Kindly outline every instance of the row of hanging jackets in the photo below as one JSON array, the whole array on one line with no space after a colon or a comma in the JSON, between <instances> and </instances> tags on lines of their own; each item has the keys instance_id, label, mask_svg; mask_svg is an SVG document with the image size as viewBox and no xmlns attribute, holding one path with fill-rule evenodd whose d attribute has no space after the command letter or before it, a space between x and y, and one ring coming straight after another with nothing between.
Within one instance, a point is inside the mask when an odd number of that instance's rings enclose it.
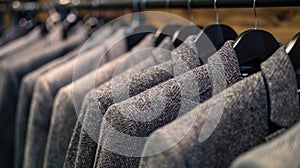
<instances>
[{"instance_id":1,"label":"row of hanging jackets","mask_svg":"<svg viewBox=\"0 0 300 168\"><path fill-rule=\"evenodd\" d=\"M28 168L53 167L172 167L299 167L300 137L300 112L298 92L297 60L299 56L299 34L288 44L281 44L275 41L268 32L257 30L248 31L237 37L234 31L219 41L219 32L204 28L201 36L191 26L173 25L166 26L156 33L145 33L141 35L134 35L132 30L136 28L119 22L106 24L87 38L91 28L80 21L66 32L58 24L47 33L43 33L43 26L37 26L28 32L0 47L0 133L0 167L21 167ZM175 27L182 32L189 30L180 41L162 33L175 34Z\"/></svg>"}]
</instances>

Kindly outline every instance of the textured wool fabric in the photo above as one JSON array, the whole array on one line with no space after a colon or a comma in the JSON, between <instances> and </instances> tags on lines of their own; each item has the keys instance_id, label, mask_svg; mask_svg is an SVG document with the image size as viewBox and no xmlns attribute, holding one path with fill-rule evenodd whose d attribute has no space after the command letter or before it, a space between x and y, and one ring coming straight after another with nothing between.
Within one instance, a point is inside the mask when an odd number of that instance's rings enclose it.
<instances>
[{"instance_id":1,"label":"textured wool fabric","mask_svg":"<svg viewBox=\"0 0 300 168\"><path fill-rule=\"evenodd\" d=\"M93 162L93 158L95 154L96 145L93 140L90 142L87 137L86 143L82 146L86 145L86 148L82 147L82 151L78 152L77 151L78 142L80 137L81 129L81 124L83 120L85 113L89 113L88 110L94 110L89 108L91 103L97 103L97 98L89 95L93 95L94 91L92 91L85 97L84 102L73 132L71 140L69 145L68 152L65 162L64 167L75 167L75 163L77 152L78 154L78 159L82 157L84 159L76 164L78 165L82 163L92 166ZM151 51L140 51L142 52L147 52L143 54L139 52L137 53L140 57L145 58L145 60L122 73L121 73L123 69L117 69L115 73L120 73L122 74L115 76L118 78L124 78L141 69L144 69L153 65L169 60L168 54L171 49L172 51L172 43L170 42L170 38L166 38L161 44L158 48L155 48ZM92 106L96 108L98 107ZM88 152L91 151L93 152Z\"/></svg>"},{"instance_id":2,"label":"textured wool fabric","mask_svg":"<svg viewBox=\"0 0 300 168\"><path fill-rule=\"evenodd\" d=\"M119 57L105 64L98 69L91 72L81 78L70 84L60 89L55 99L51 117L50 129L48 134L47 143L44 160L44 167L63 167L63 166L69 143L75 123L81 107L81 103L85 94L92 89L110 79L113 75L117 75L114 72L115 68L121 64L123 70L133 66L137 62L139 62L144 59L146 55L142 56L138 53L134 52L144 48L153 47L153 34L150 34L140 43L131 51L126 53ZM130 61L123 63L126 59L130 59Z\"/></svg>"},{"instance_id":3,"label":"textured wool fabric","mask_svg":"<svg viewBox=\"0 0 300 168\"><path fill-rule=\"evenodd\" d=\"M15 135L14 156L14 167L22 167L22 164L24 149L26 135L26 131L29 111L30 111L30 106L35 83L41 75L45 74L46 73L52 69L66 62L70 59L74 58L77 55L72 52L70 52L70 53L47 64L35 71L30 73L23 78L21 83L20 86L19 92L17 109L16 118ZM78 50L79 49L76 50L75 48L77 54Z\"/></svg>"},{"instance_id":4,"label":"textured wool fabric","mask_svg":"<svg viewBox=\"0 0 300 168\"><path fill-rule=\"evenodd\" d=\"M178 117L186 113L199 104L210 98L213 93L217 93L225 89L241 79L239 64L233 48L233 42L228 40L218 52L211 56L209 64L203 65L149 89L125 101L112 105L106 112L101 127L100 135L101 147L100 157L97 161L97 167L138 167L143 148L148 136L157 129L173 121ZM132 137L145 137L135 141L134 142ZM216 85L213 84L215 80Z\"/></svg>"},{"instance_id":5,"label":"textured wool fabric","mask_svg":"<svg viewBox=\"0 0 300 168\"><path fill-rule=\"evenodd\" d=\"M101 89L96 90L98 105L98 109L93 111L91 110L91 114L86 113L87 119L84 119L89 123L97 123L90 127L85 128L86 131L88 128L92 128L93 130L87 132L91 137L86 138L92 138L93 143L99 142L98 141L100 129L102 118L106 111L112 104L125 100L150 88L156 85L181 74L192 69L201 65L201 61L198 55L196 47L193 41L196 36L190 36L183 44L171 52L171 60L130 75L125 78L115 78L109 83ZM97 161L100 155L101 146L98 145L95 159L94 166L97 166Z\"/></svg>"},{"instance_id":6,"label":"textured wool fabric","mask_svg":"<svg viewBox=\"0 0 300 168\"><path fill-rule=\"evenodd\" d=\"M4 46L4 45L17 39L20 38L28 33L28 31L29 31L31 30L24 28L26 27L22 27L13 25L3 31L1 34L0 42L0 46Z\"/></svg>"},{"instance_id":7,"label":"textured wool fabric","mask_svg":"<svg viewBox=\"0 0 300 168\"><path fill-rule=\"evenodd\" d=\"M33 43L34 43L42 38L42 32L41 27L37 27L24 36L9 43L1 47L0 48L0 59L4 58L5 57L15 53L29 46Z\"/></svg>"},{"instance_id":8,"label":"textured wool fabric","mask_svg":"<svg viewBox=\"0 0 300 168\"><path fill-rule=\"evenodd\" d=\"M228 88L192 110L177 120L152 133L144 148L143 156L148 156L141 159L140 167L229 167L231 162L240 154L264 142L266 136L270 130L270 123L275 124L279 127L288 127L294 124L300 119L299 106L299 99L297 93L297 85L292 64L285 52L284 47L280 47L270 58L261 64L262 71L250 76Z\"/></svg>"},{"instance_id":9,"label":"textured wool fabric","mask_svg":"<svg viewBox=\"0 0 300 168\"><path fill-rule=\"evenodd\" d=\"M77 78L79 78L89 72L111 60L117 57L126 51L126 43L124 40L120 41L115 45L111 48L115 41L119 39L122 39L125 34L125 29L121 29L109 39L102 46L97 49L83 54L79 54L77 58L62 65L41 76L35 84L31 107L30 108L30 112L28 120L27 131L23 164L24 168L42 167L48 132L53 102L56 94L60 88L68 84ZM78 71L75 77L73 72L76 67ZM106 48L110 48L108 52L106 52ZM101 57L103 53L105 57Z\"/></svg>"},{"instance_id":10,"label":"textured wool fabric","mask_svg":"<svg viewBox=\"0 0 300 168\"><path fill-rule=\"evenodd\" d=\"M32 47L25 49L28 52L21 52L10 56L5 58L0 61L0 78L1 76L0 85L0 130L2 134L0 141L0 165L3 165L5 167L12 167L13 157L14 133L16 108L17 104L17 99L19 87L21 80L26 74L40 67L46 63L52 60L62 56L69 51L80 44L86 37L86 30L80 29L77 34L63 41L58 41L53 39L52 36L56 35L56 33L50 34L44 38ZM23 53L23 55L19 54Z\"/></svg>"},{"instance_id":11,"label":"textured wool fabric","mask_svg":"<svg viewBox=\"0 0 300 168\"><path fill-rule=\"evenodd\" d=\"M157 65L136 73L126 78L117 78L112 81L108 89L98 90L96 91L98 102L98 109L94 113L96 114L85 114L91 119L85 119L93 121L98 124L93 127L96 137L92 139L96 142L93 143L98 142L96 153L96 157L94 161L94 167L99 167L99 161L101 153L101 141L100 143L99 135L102 118L106 111L111 105L115 103L120 102L138 94L154 86L186 72L199 66L202 65L197 49L195 45L194 40L195 36L189 36L187 40L174 50L172 51L171 56L171 60L161 64ZM90 133L88 134L94 136L94 135Z\"/></svg>"},{"instance_id":12,"label":"textured wool fabric","mask_svg":"<svg viewBox=\"0 0 300 168\"><path fill-rule=\"evenodd\" d=\"M110 24L106 24L100 28L90 36L89 37L87 41L86 41L82 47L83 50L86 50L91 49L100 45L111 35L116 31Z\"/></svg>"},{"instance_id":13,"label":"textured wool fabric","mask_svg":"<svg viewBox=\"0 0 300 168\"><path fill-rule=\"evenodd\" d=\"M15 149L14 167L18 168L22 166L23 155L26 135L26 131L31 102L34 86L34 85L40 76L46 73L52 69L62 64L75 57L81 48L81 54L87 50L90 50L96 44L100 45L99 40L103 42L105 38L109 36L112 30L109 26L104 27L106 28L100 29L103 31L95 33L97 38L89 39L89 41L85 42L85 45L78 47L77 51L70 53L63 57L55 60L45 65L31 73L25 76L22 80L19 91L17 111L16 117L15 140Z\"/></svg>"},{"instance_id":14,"label":"textured wool fabric","mask_svg":"<svg viewBox=\"0 0 300 168\"><path fill-rule=\"evenodd\" d=\"M298 123L283 134L269 142L265 144L256 147L250 151L238 157L232 164L231 168L287 168L285 167L292 168L300 168L300 162L299 158L300 154L300 123ZM290 113L287 110L286 113Z\"/></svg>"}]
</instances>

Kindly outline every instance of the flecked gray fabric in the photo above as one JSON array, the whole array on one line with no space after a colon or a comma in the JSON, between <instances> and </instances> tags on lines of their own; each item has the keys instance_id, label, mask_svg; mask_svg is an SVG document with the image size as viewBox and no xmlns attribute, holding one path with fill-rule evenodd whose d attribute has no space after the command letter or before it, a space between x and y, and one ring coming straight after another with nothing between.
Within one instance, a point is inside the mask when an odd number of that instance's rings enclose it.
<instances>
[{"instance_id":1,"label":"flecked gray fabric","mask_svg":"<svg viewBox=\"0 0 300 168\"><path fill-rule=\"evenodd\" d=\"M174 50L172 51L171 56L171 60L161 64L157 65L136 73L126 78L114 79L108 87L105 87L109 89L98 90L96 91L98 102L98 108L94 114L86 114L91 119L86 119L98 124L91 127L95 133L89 133L90 136L94 134L99 137L93 138L93 141L98 142L94 163L94 167L98 167L100 156L101 147L100 143L99 135L102 118L108 108L114 103L120 102L128 98L136 95L154 86L186 72L202 65L197 49L194 43L195 36L189 36L187 40Z\"/></svg>"},{"instance_id":2,"label":"flecked gray fabric","mask_svg":"<svg viewBox=\"0 0 300 168\"><path fill-rule=\"evenodd\" d=\"M94 91L92 91L86 96L85 97L84 102L73 132L73 134L69 145L68 152L65 162L65 167L75 167L75 162L77 153L79 154L79 157L84 157L83 162L84 160L86 165L92 165L93 163L93 158L95 154L96 144L93 143L93 141L89 142L87 138L86 148L82 148L82 151L78 152L77 152L77 148L80 136L81 130L81 124L83 120L85 112L86 113L88 113L88 108L90 103L92 103L91 100L92 100L97 103L97 98L89 95L93 95ZM122 74L115 76L118 78L123 78L135 72L140 69L144 69L156 64L166 61L170 59L170 57L168 57L169 50L173 49L172 48L172 44L170 42L170 38L166 38L161 44L158 48L154 48L151 53L151 51L150 51L143 56L139 55L144 58L145 57L146 59L142 61L142 62L131 68L122 73L121 69L117 69L115 73L120 73ZM92 152L88 152L92 150L94 151ZM137 53L138 55L142 53ZM78 165L80 164L79 162Z\"/></svg>"},{"instance_id":3,"label":"flecked gray fabric","mask_svg":"<svg viewBox=\"0 0 300 168\"><path fill-rule=\"evenodd\" d=\"M97 49L81 55L71 61L52 70L39 78L35 85L30 111L27 128L27 133L26 137L24 158L23 163L23 167L27 168L42 167L48 132L53 102L56 94L60 88L68 84L77 78L79 78L89 72L111 60L117 57L126 51L126 43L124 40L120 41L115 45L111 48L115 41L119 39L123 39L125 33L125 29L121 29L116 33L102 45ZM77 74L74 76L73 70L77 68ZM105 52L107 47L110 51ZM100 57L103 53L104 57Z\"/></svg>"},{"instance_id":4,"label":"flecked gray fabric","mask_svg":"<svg viewBox=\"0 0 300 168\"><path fill-rule=\"evenodd\" d=\"M21 50L22 50L26 47L28 47L32 45L30 44L34 44L38 41L42 39L42 32L41 27L36 27L27 34L22 37L11 42L1 47L0 48L0 59L2 59L8 56L16 53Z\"/></svg>"},{"instance_id":5,"label":"flecked gray fabric","mask_svg":"<svg viewBox=\"0 0 300 168\"><path fill-rule=\"evenodd\" d=\"M264 142L265 137L269 131L271 123L287 127L292 125L299 120L300 116L299 109L299 99L297 93L297 85L292 65L282 46L267 60L261 66L262 71L255 74L237 83L208 100L177 120L152 133L144 148L143 156L148 156L141 159L140 167L229 167L231 162L239 155L255 146ZM283 108L286 113L281 116Z\"/></svg>"},{"instance_id":6,"label":"flecked gray fabric","mask_svg":"<svg viewBox=\"0 0 300 168\"><path fill-rule=\"evenodd\" d=\"M300 162L299 158L300 154L300 123L298 123L289 130L275 139L265 144L256 147L250 151L238 157L232 164L231 168L288 168L300 168Z\"/></svg>"},{"instance_id":7,"label":"flecked gray fabric","mask_svg":"<svg viewBox=\"0 0 300 168\"><path fill-rule=\"evenodd\" d=\"M105 64L98 69L91 72L81 78L70 84L60 89L55 99L51 119L50 127L48 135L43 167L63 167L64 162L66 155L69 143L79 111L81 107L81 103L85 94L90 90L103 83L110 79L113 75L117 75L113 72L117 66L122 65L122 70L132 67L135 63L140 61L144 59L141 55L136 55L135 51L144 48L153 47L153 34L149 35L131 51L126 53L119 57ZM126 59L130 59L130 61L123 63Z\"/></svg>"},{"instance_id":8,"label":"flecked gray fabric","mask_svg":"<svg viewBox=\"0 0 300 168\"><path fill-rule=\"evenodd\" d=\"M41 75L45 74L46 73L52 69L66 62L76 56L77 55L72 52L71 53L66 55L61 58L59 58L43 66L37 70L25 76L22 80L19 91L18 101L16 118L15 137L14 156L15 154L14 161L14 167L22 167L22 161L23 157L24 149L26 134L27 123L28 119L28 115L30 110L30 106L35 83ZM75 53L77 53L78 49L77 49Z\"/></svg>"},{"instance_id":9,"label":"flecked gray fabric","mask_svg":"<svg viewBox=\"0 0 300 168\"><path fill-rule=\"evenodd\" d=\"M33 91L34 85L40 76L45 73L58 66L75 57L80 50L82 54L88 50L92 49L93 46L97 45L101 45L101 42L111 34L112 30L109 25L108 27L103 28L101 32L97 32L96 37L87 41L84 46L77 47L76 51L69 53L65 56L49 63L45 65L31 73L25 76L22 80L19 91L17 111L16 117L15 140L15 146L14 151L15 149L14 167L17 168L22 167L24 149L27 127L28 118L30 107Z\"/></svg>"},{"instance_id":10,"label":"flecked gray fabric","mask_svg":"<svg viewBox=\"0 0 300 168\"><path fill-rule=\"evenodd\" d=\"M85 45L81 46L76 49L77 51L72 52L61 58L59 58L45 65L31 73L25 76L22 80L19 91L17 111L16 117L15 140L15 146L14 151L15 149L14 167L17 168L22 167L22 164L24 149L26 135L26 131L28 119L34 86L34 85L40 76L46 73L52 69L66 62L75 57L80 49L82 55L85 51L93 49L92 48L95 44L99 45L102 44L98 41L104 41L104 39L108 37L113 30L108 26L100 30L103 30L95 35L98 38L89 39L89 41L85 42Z\"/></svg>"},{"instance_id":11,"label":"flecked gray fabric","mask_svg":"<svg viewBox=\"0 0 300 168\"><path fill-rule=\"evenodd\" d=\"M79 29L77 34L65 40L57 40L53 37L57 37L56 31L52 32L47 36L31 47L25 48L26 52L20 52L14 55L5 58L0 61L0 78L1 76L0 85L0 131L2 135L0 139L0 165L7 167L12 167L13 159L14 156L13 153L15 122L16 109L17 105L17 101L19 86L22 78L28 73L40 67L50 61L62 56L69 51L84 41L86 37L85 30L83 29Z\"/></svg>"},{"instance_id":12,"label":"flecked gray fabric","mask_svg":"<svg viewBox=\"0 0 300 168\"><path fill-rule=\"evenodd\" d=\"M4 45L14 41L15 40L22 37L27 34L30 30L25 28L26 27L14 26L16 25L12 25L9 27L4 29L2 33L1 31L0 44L1 47L4 46Z\"/></svg>"},{"instance_id":13,"label":"flecked gray fabric","mask_svg":"<svg viewBox=\"0 0 300 168\"><path fill-rule=\"evenodd\" d=\"M102 44L105 40L109 38L109 36L113 34L116 31L111 25L107 24L104 26L103 26L100 28L90 36L89 37L87 41L86 41L82 47L82 50L88 50L98 46Z\"/></svg>"},{"instance_id":14,"label":"flecked gray fabric","mask_svg":"<svg viewBox=\"0 0 300 168\"><path fill-rule=\"evenodd\" d=\"M191 110L199 104L210 98L214 92L215 94L225 89L241 79L239 64L233 48L233 42L228 40L218 52L211 56L209 64L203 65L149 89L123 102L114 104L106 112L101 127L100 135L101 149L100 157L97 161L97 167L138 167L143 148L148 136L157 129L173 121L178 117L186 113ZM132 137L145 137L138 140L134 141ZM215 80L217 85L214 86L213 80Z\"/></svg>"}]
</instances>

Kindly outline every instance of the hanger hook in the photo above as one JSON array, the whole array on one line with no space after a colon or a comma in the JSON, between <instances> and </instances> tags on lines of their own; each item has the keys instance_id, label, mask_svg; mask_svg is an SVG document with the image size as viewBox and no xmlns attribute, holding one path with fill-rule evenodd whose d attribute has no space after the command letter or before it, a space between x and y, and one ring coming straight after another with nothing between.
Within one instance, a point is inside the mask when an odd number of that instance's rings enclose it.
<instances>
[{"instance_id":1,"label":"hanger hook","mask_svg":"<svg viewBox=\"0 0 300 168\"><path fill-rule=\"evenodd\" d=\"M132 3L132 7L134 11L135 12L139 12L139 5L138 7L139 3L138 5L138 0L133 0Z\"/></svg>"},{"instance_id":2,"label":"hanger hook","mask_svg":"<svg viewBox=\"0 0 300 168\"><path fill-rule=\"evenodd\" d=\"M217 7L217 0L214 0L214 9L216 13L216 24L219 24L219 13Z\"/></svg>"},{"instance_id":3,"label":"hanger hook","mask_svg":"<svg viewBox=\"0 0 300 168\"><path fill-rule=\"evenodd\" d=\"M170 7L170 0L166 0L166 9L169 9Z\"/></svg>"},{"instance_id":4,"label":"hanger hook","mask_svg":"<svg viewBox=\"0 0 300 168\"><path fill-rule=\"evenodd\" d=\"M253 0L253 7L255 19L254 26L255 31L257 28L258 23L258 19L256 9L256 0Z\"/></svg>"},{"instance_id":5,"label":"hanger hook","mask_svg":"<svg viewBox=\"0 0 300 168\"><path fill-rule=\"evenodd\" d=\"M193 13L191 9L191 4L192 0L188 0L187 5L187 9L190 16L190 22L192 22L193 24L194 18Z\"/></svg>"},{"instance_id":6,"label":"hanger hook","mask_svg":"<svg viewBox=\"0 0 300 168\"><path fill-rule=\"evenodd\" d=\"M143 11L146 7L147 0L141 0L141 11Z\"/></svg>"},{"instance_id":7,"label":"hanger hook","mask_svg":"<svg viewBox=\"0 0 300 168\"><path fill-rule=\"evenodd\" d=\"M132 7L134 11L132 11L136 13L133 14L133 23L135 24L139 24L140 20L141 20L139 10L139 2L138 1L140 0L133 0L132 3Z\"/></svg>"}]
</instances>

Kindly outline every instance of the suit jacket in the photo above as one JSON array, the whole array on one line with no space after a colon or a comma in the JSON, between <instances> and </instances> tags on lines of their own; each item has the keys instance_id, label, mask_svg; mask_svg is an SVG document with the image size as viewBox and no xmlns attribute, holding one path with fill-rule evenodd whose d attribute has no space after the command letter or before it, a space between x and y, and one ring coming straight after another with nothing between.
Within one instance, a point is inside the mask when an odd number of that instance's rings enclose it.
<instances>
[{"instance_id":1,"label":"suit jacket","mask_svg":"<svg viewBox=\"0 0 300 168\"><path fill-rule=\"evenodd\" d=\"M0 139L0 165L3 165L5 167L11 167L13 160L14 131L15 129L15 119L17 103L17 99L19 87L21 80L25 75L38 68L50 61L60 57L69 51L76 47L85 40L86 36L86 31L80 31L76 35L69 38L65 40L55 41L50 40L51 35L56 35L56 33L51 33L37 43L25 49L26 51L15 54L5 58L1 59L0 64L0 78L1 76L0 85L0 131L2 135Z\"/></svg>"},{"instance_id":2,"label":"suit jacket","mask_svg":"<svg viewBox=\"0 0 300 168\"><path fill-rule=\"evenodd\" d=\"M108 25L106 28L101 31L96 35L97 39L96 38L90 39L85 45L77 48L76 51L69 53L63 57L55 60L45 65L31 73L25 76L22 80L19 91L17 111L16 117L15 140L15 159L14 157L15 168L21 167L23 158L24 148L26 135L26 131L31 102L34 88L34 84L35 84L39 77L53 69L68 61L76 56L80 48L81 47L81 53L82 53L88 50L91 50L95 43L99 45L99 40L103 42L105 38L111 34L112 30Z\"/></svg>"},{"instance_id":3,"label":"suit jacket","mask_svg":"<svg viewBox=\"0 0 300 168\"><path fill-rule=\"evenodd\" d=\"M261 71L237 83L208 100L177 120L152 133L145 146L143 152L143 157L140 163L140 167L229 167L231 162L239 155L244 152L263 142L273 126L278 128L289 127L299 120L300 116L299 109L299 101L295 76L291 62L283 47L281 47L267 60L261 64Z\"/></svg>"},{"instance_id":4,"label":"suit jacket","mask_svg":"<svg viewBox=\"0 0 300 168\"><path fill-rule=\"evenodd\" d=\"M33 96L28 122L23 165L25 167L42 167L47 138L50 122L50 120L53 102L56 94L60 88L68 84L74 80L97 68L99 62L101 65L115 58L126 51L126 44L124 40L119 42L111 48L107 54L106 49L112 45L117 40L123 37L125 30L121 28L117 33L112 36L110 40L101 47L78 56L77 58L70 61L56 68L39 78L35 85ZM104 57L100 57L102 53ZM101 62L99 61L101 58Z\"/></svg>"},{"instance_id":5,"label":"suit jacket","mask_svg":"<svg viewBox=\"0 0 300 168\"><path fill-rule=\"evenodd\" d=\"M30 31L28 28L12 25L1 32L0 46L2 47L3 46L18 39L18 38L22 38L25 35Z\"/></svg>"},{"instance_id":6,"label":"suit jacket","mask_svg":"<svg viewBox=\"0 0 300 168\"><path fill-rule=\"evenodd\" d=\"M90 123L96 123L93 127L89 127L84 131L89 131L86 139L90 139L94 143L98 141L99 136L96 136L99 134L102 118L108 108L114 103L116 103L131 97L144 91L156 85L190 70L203 64L202 63L195 45L194 40L195 36L190 36L183 44L171 52L171 60L130 75L125 78L115 78L108 84L102 88L96 91L97 97L97 101L98 107L95 114L95 110L91 110L92 114L86 114L90 118L85 119ZM95 161L98 159L100 152L97 148ZM88 128L93 128L90 132ZM82 142L86 144L86 140ZM96 166L96 161L93 165ZM100 146L96 147L100 149ZM95 151L93 149L93 154Z\"/></svg>"},{"instance_id":7,"label":"suit jacket","mask_svg":"<svg viewBox=\"0 0 300 168\"><path fill-rule=\"evenodd\" d=\"M34 87L35 82L37 81L40 76L50 71L50 70L63 64L76 56L76 55L74 51L67 54L61 58L56 59L53 61L30 73L23 78L20 85L18 100L17 107L16 120L15 135L14 156L14 163L15 163L14 167L22 167L22 164L24 149L27 127L28 118ZM76 54L79 50L77 48L75 52Z\"/></svg>"},{"instance_id":8,"label":"suit jacket","mask_svg":"<svg viewBox=\"0 0 300 168\"><path fill-rule=\"evenodd\" d=\"M256 147L250 151L240 156L235 160L231 166L231 168L254 168L252 167L259 168L275 168L273 167L282 168L288 167L291 168L296 168L300 167L300 163L299 159L300 153L300 123L298 123L283 134L276 138L271 141L264 144ZM285 112L289 113L288 111Z\"/></svg>"},{"instance_id":9,"label":"suit jacket","mask_svg":"<svg viewBox=\"0 0 300 168\"><path fill-rule=\"evenodd\" d=\"M107 111L102 122L100 134L101 148L100 157L97 161L97 167L118 167L122 166L129 167L138 167L139 162L144 145L148 136L157 129L173 121L179 116L183 115L199 104L203 102L215 94L225 89L229 86L241 79L239 64L233 48L233 42L228 40L218 52L211 56L209 64L203 65L149 89L123 102L112 105ZM143 137L138 139L137 137Z\"/></svg>"},{"instance_id":10,"label":"suit jacket","mask_svg":"<svg viewBox=\"0 0 300 168\"><path fill-rule=\"evenodd\" d=\"M81 128L83 120L85 113L90 113L89 110L93 110L97 108L96 106L89 106L93 102L97 103L96 98L94 95L94 91L91 91L86 97L84 100L83 105L74 129L72 137L70 142L67 156L65 162L64 167L74 167L76 162L75 163L77 153L78 153L78 161L82 159L79 158L83 158L81 162L77 162L77 165L83 164L88 165L93 165L93 159L95 154L96 144L93 143L93 141L88 141L91 139L85 138L86 140L80 142L86 142L81 145L86 147L81 148L83 151L77 152L77 149L79 141ZM138 57L145 58L145 60L129 69L124 72L120 68L116 69L114 73L119 75L115 76L118 78L123 78L135 72L139 69L144 69L151 66L165 61L169 59L167 52L172 48L168 38L166 38L159 47L160 48L155 48L150 52L146 50L136 53ZM131 61L131 58L127 59ZM125 65L127 64L125 61Z\"/></svg>"},{"instance_id":11,"label":"suit jacket","mask_svg":"<svg viewBox=\"0 0 300 168\"><path fill-rule=\"evenodd\" d=\"M47 142L44 160L44 167L63 167L64 162L67 151L68 145L81 107L81 103L84 96L88 91L103 83L111 78L115 74L114 70L119 66L122 66L122 70L130 67L137 62L142 61L140 60L145 59L139 55L135 55L134 51L136 50L153 46L153 42L152 37L154 35L149 35L139 44L132 51L128 52L109 62L105 64L100 68L89 73L81 78L62 88L61 88L56 97L54 102L54 106L52 112L50 128L48 134ZM130 58L130 61L124 61Z\"/></svg>"},{"instance_id":12,"label":"suit jacket","mask_svg":"<svg viewBox=\"0 0 300 168\"><path fill-rule=\"evenodd\" d=\"M41 27L37 27L35 28L27 34L22 37L11 42L1 47L0 48L0 59L2 59L8 56L16 53L21 50L22 50L27 47L31 46L32 44L36 44L38 41L42 39L42 32Z\"/></svg>"}]
</instances>

